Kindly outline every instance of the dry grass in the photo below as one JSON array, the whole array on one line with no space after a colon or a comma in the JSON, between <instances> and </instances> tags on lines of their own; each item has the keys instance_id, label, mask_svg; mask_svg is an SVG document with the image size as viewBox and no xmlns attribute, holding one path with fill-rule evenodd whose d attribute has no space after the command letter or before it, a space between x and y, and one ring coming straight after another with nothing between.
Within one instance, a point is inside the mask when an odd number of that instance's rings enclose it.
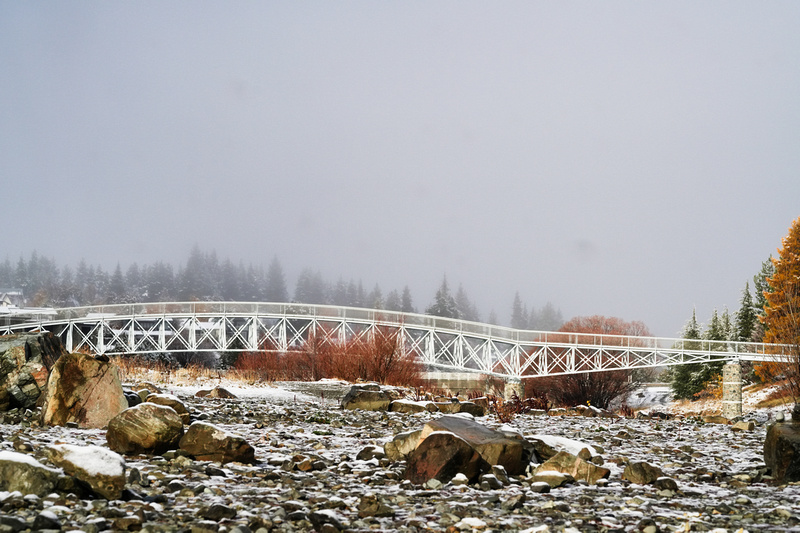
<instances>
[{"instance_id":1,"label":"dry grass","mask_svg":"<svg viewBox=\"0 0 800 533\"><path fill-rule=\"evenodd\" d=\"M223 375L218 371L198 365L190 365L184 368L174 369L159 362L148 362L135 358L113 357L112 362L119 368L120 378L125 383L146 381L158 383L177 385L198 385L221 381Z\"/></svg>"},{"instance_id":2,"label":"dry grass","mask_svg":"<svg viewBox=\"0 0 800 533\"><path fill-rule=\"evenodd\" d=\"M781 382L768 385L762 385L758 390L760 393L760 397L756 404L757 408L764 408L785 406L790 409L794 404L794 397L791 388L788 384Z\"/></svg>"}]
</instances>

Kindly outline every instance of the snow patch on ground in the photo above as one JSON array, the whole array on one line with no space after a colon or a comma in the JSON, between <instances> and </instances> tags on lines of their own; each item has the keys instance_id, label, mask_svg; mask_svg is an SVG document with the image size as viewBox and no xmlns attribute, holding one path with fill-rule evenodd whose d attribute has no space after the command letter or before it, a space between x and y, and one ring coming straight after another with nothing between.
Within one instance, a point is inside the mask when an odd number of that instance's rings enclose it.
<instances>
[{"instance_id":1,"label":"snow patch on ground","mask_svg":"<svg viewBox=\"0 0 800 533\"><path fill-rule=\"evenodd\" d=\"M263 399L267 401L280 403L285 402L311 402L318 403L319 399L308 394L289 390L281 386L266 385L262 386L252 385L242 385L226 384L221 386L239 398L246 399ZM208 386L184 385L173 385L168 387L170 392L176 395L193 396L200 390L209 390Z\"/></svg>"}]
</instances>

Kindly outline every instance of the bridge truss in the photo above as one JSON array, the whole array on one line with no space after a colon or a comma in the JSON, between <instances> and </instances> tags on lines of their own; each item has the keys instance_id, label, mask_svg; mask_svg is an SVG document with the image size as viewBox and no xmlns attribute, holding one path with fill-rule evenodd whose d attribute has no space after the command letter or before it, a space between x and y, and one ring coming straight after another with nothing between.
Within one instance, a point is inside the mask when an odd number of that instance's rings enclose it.
<instances>
[{"instance_id":1,"label":"bridge truss","mask_svg":"<svg viewBox=\"0 0 800 533\"><path fill-rule=\"evenodd\" d=\"M512 381L535 377L583 372L620 370L717 361L764 360L785 360L795 356L791 346L757 343L704 341L668 338L530 331L425 315L333 306L276 303L204 302L126 304L58 309L48 316L18 324L0 325L0 335L36 330L51 331L61 338L67 350L113 355L182 352L210 352L274 350L280 352L307 349L309 340L344 343L353 339L368 339L394 331L405 354L412 354L428 367L461 372L473 372L496 376Z\"/></svg>"}]
</instances>

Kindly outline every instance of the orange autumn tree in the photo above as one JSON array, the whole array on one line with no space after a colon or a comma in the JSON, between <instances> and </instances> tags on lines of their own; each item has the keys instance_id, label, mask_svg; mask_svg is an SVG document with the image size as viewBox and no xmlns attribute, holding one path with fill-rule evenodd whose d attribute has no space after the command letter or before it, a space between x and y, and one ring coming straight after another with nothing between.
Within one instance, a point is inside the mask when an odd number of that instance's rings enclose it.
<instances>
[{"instance_id":1,"label":"orange autumn tree","mask_svg":"<svg viewBox=\"0 0 800 533\"><path fill-rule=\"evenodd\" d=\"M800 394L800 216L791 225L787 236L782 239L782 248L778 249L779 256L772 259L775 274L767 278L770 290L763 292L767 302L762 319L765 329L764 342L789 345L789 352L783 355L780 362L763 364L769 368L771 374L783 379L786 390L797 405Z\"/></svg>"}]
</instances>

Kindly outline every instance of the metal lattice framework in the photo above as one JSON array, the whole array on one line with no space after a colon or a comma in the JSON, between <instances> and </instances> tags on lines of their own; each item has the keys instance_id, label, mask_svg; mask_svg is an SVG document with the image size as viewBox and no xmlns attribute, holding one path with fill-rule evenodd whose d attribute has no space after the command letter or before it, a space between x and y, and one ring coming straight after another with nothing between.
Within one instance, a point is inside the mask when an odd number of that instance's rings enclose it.
<instances>
[{"instance_id":1,"label":"metal lattice framework","mask_svg":"<svg viewBox=\"0 0 800 533\"><path fill-rule=\"evenodd\" d=\"M425 315L335 306L275 303L208 302L143 303L57 309L48 316L22 323L0 325L0 335L35 330L52 331L60 337L68 350L111 355L181 352L210 352L302 349L311 338L328 342L341 342L359 338L368 339L380 332L396 331L404 352L416 355L426 366L445 370L476 372L512 380L551 375L641 368L716 361L760 360L785 360L793 354L790 346L756 343L707 341L668 338L530 331Z\"/></svg>"}]
</instances>

